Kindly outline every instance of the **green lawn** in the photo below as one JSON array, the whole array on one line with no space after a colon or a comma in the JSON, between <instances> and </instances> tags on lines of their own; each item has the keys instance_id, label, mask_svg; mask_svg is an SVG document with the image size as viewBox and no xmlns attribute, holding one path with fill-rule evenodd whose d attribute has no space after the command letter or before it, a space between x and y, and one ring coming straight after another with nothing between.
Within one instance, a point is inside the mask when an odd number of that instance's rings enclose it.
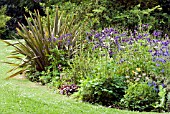
<instances>
[{"instance_id":1,"label":"green lawn","mask_svg":"<svg viewBox=\"0 0 170 114\"><path fill-rule=\"evenodd\" d=\"M19 113L28 114L34 114L32 113L39 114L136 114L140 112L136 112L124 111L115 109L107 108L100 106L96 106L86 103L78 102L73 99L69 98L69 97L57 94L53 91L44 86L41 86L31 82L25 79L19 79L15 78L8 80L3 79L9 75L5 73L9 70L10 66L2 63L0 63L0 114L8 113L9 114L21 114ZM0 61L10 61L9 59L7 60L6 57L12 49L11 47L6 47L5 44L0 41ZM148 113L146 114L150 114L152 113Z\"/></svg>"}]
</instances>

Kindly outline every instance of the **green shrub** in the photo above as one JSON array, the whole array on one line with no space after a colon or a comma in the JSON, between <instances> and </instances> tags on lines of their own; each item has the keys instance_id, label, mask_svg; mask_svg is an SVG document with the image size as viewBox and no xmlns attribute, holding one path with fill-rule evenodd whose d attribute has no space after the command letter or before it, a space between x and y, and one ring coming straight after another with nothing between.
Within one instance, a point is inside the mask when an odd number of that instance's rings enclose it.
<instances>
[{"instance_id":1,"label":"green shrub","mask_svg":"<svg viewBox=\"0 0 170 114\"><path fill-rule=\"evenodd\" d=\"M128 87L127 91L126 89L126 94L125 94L123 99L121 100L121 104L123 104L123 106L130 110L145 111L149 111L153 110L155 105L157 104L155 103L160 101L159 100L158 93L156 91L152 86L148 86L148 84L146 83L137 83L133 84L131 83Z\"/></svg>"},{"instance_id":2,"label":"green shrub","mask_svg":"<svg viewBox=\"0 0 170 114\"><path fill-rule=\"evenodd\" d=\"M126 85L124 82L125 82L124 77L120 76L118 76L114 75L114 76L108 78L104 76L100 78L92 78L94 79L88 78L86 79L81 82L79 91L74 95L82 100L87 102L101 104L99 105L109 106L114 105L112 104L118 105L118 103L125 93Z\"/></svg>"},{"instance_id":3,"label":"green shrub","mask_svg":"<svg viewBox=\"0 0 170 114\"><path fill-rule=\"evenodd\" d=\"M0 20L1 18L0 23L0 37L2 33L3 35L3 31L4 33L6 29L5 26L6 28L6 23L10 18L10 17L5 15L6 7L5 5L5 7L1 7L0 10Z\"/></svg>"}]
</instances>

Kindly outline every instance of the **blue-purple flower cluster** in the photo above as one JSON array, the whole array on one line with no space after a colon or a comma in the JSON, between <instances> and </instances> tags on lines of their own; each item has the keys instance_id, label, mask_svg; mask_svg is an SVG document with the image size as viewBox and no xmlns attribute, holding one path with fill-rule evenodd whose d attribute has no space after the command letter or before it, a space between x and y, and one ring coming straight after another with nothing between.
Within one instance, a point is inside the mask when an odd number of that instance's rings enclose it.
<instances>
[{"instance_id":1,"label":"blue-purple flower cluster","mask_svg":"<svg viewBox=\"0 0 170 114\"><path fill-rule=\"evenodd\" d=\"M148 82L148 86L153 87L153 88L158 94L159 90L159 86L156 82L152 81L154 82ZM166 86L163 82L161 85L164 89Z\"/></svg>"},{"instance_id":2,"label":"blue-purple flower cluster","mask_svg":"<svg viewBox=\"0 0 170 114\"><path fill-rule=\"evenodd\" d=\"M129 47L136 43L140 43L140 45L149 47L148 52L152 55L153 61L157 67L159 67L163 64L169 62L170 62L170 40L167 34L166 33L164 37L162 37L162 33L159 31L154 31L153 34L151 34L147 31L138 32L137 30L131 31L125 30L127 31L119 31L113 28L106 28L100 32L97 32L93 30L89 33L87 33L87 37L86 39L94 44L93 50L97 49L98 48L102 49L106 49L110 57L113 57L113 55L121 51L123 52L125 47ZM163 73L164 73L164 67L160 67L163 68L158 71ZM125 59L127 58L122 58Z\"/></svg>"},{"instance_id":3,"label":"blue-purple flower cluster","mask_svg":"<svg viewBox=\"0 0 170 114\"><path fill-rule=\"evenodd\" d=\"M94 43L96 45L92 48L94 49L99 48L104 48L108 50L110 54L111 57L113 53L113 48L115 52L115 48L116 46L118 51L122 50L122 46L123 47L127 45L130 45L134 43L140 41L138 40L143 40L150 48L150 50L147 50L152 54L153 58L153 61L158 61L164 63L168 60L170 60L170 51L169 53L170 47L170 40L168 36L166 34L163 40L163 37L162 40L155 39L155 37L157 37L161 35L161 32L159 31L154 31L153 34L150 34L147 32L140 33L136 30L132 31L134 32L127 31L121 32L113 28L107 28L99 32L93 31L89 33L87 33L87 40Z\"/></svg>"}]
</instances>

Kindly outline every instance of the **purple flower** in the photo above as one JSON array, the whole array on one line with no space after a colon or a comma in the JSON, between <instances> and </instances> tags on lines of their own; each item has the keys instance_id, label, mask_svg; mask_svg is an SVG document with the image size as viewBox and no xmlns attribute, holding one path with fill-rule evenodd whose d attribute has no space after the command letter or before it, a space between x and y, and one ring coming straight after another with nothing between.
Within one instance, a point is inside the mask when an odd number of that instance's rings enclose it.
<instances>
[{"instance_id":1,"label":"purple flower","mask_svg":"<svg viewBox=\"0 0 170 114\"><path fill-rule=\"evenodd\" d=\"M68 37L72 36L72 34L65 34L64 37Z\"/></svg>"},{"instance_id":2,"label":"purple flower","mask_svg":"<svg viewBox=\"0 0 170 114\"><path fill-rule=\"evenodd\" d=\"M145 33L147 34L144 34L144 37L148 36L150 34Z\"/></svg>"},{"instance_id":3,"label":"purple flower","mask_svg":"<svg viewBox=\"0 0 170 114\"><path fill-rule=\"evenodd\" d=\"M99 44L97 44L91 49L94 50L99 47Z\"/></svg>"},{"instance_id":4,"label":"purple flower","mask_svg":"<svg viewBox=\"0 0 170 114\"><path fill-rule=\"evenodd\" d=\"M148 40L146 41L151 42L151 39L149 38L146 39Z\"/></svg>"},{"instance_id":5,"label":"purple flower","mask_svg":"<svg viewBox=\"0 0 170 114\"><path fill-rule=\"evenodd\" d=\"M159 90L159 89L155 87L154 86L154 89L158 94Z\"/></svg>"},{"instance_id":6,"label":"purple flower","mask_svg":"<svg viewBox=\"0 0 170 114\"><path fill-rule=\"evenodd\" d=\"M154 82L152 82L153 86L156 87L158 85Z\"/></svg>"},{"instance_id":7,"label":"purple flower","mask_svg":"<svg viewBox=\"0 0 170 114\"><path fill-rule=\"evenodd\" d=\"M162 54L160 52L156 50L154 54L151 56L160 56Z\"/></svg>"},{"instance_id":8,"label":"purple flower","mask_svg":"<svg viewBox=\"0 0 170 114\"><path fill-rule=\"evenodd\" d=\"M118 31L114 31L114 34L119 34L119 32Z\"/></svg>"},{"instance_id":9,"label":"purple flower","mask_svg":"<svg viewBox=\"0 0 170 114\"><path fill-rule=\"evenodd\" d=\"M134 43L131 41L129 41L128 44L131 45Z\"/></svg>"},{"instance_id":10,"label":"purple flower","mask_svg":"<svg viewBox=\"0 0 170 114\"><path fill-rule=\"evenodd\" d=\"M166 87L164 83L161 84L164 89Z\"/></svg>"},{"instance_id":11,"label":"purple flower","mask_svg":"<svg viewBox=\"0 0 170 114\"><path fill-rule=\"evenodd\" d=\"M163 53L163 56L169 56L169 52L167 51Z\"/></svg>"},{"instance_id":12,"label":"purple flower","mask_svg":"<svg viewBox=\"0 0 170 114\"><path fill-rule=\"evenodd\" d=\"M161 65L157 63L156 62L156 66L159 67Z\"/></svg>"},{"instance_id":13,"label":"purple flower","mask_svg":"<svg viewBox=\"0 0 170 114\"><path fill-rule=\"evenodd\" d=\"M169 45L169 42L167 41L162 41L162 45L167 46Z\"/></svg>"},{"instance_id":14,"label":"purple flower","mask_svg":"<svg viewBox=\"0 0 170 114\"><path fill-rule=\"evenodd\" d=\"M121 57L120 63L123 63L125 60L122 58Z\"/></svg>"},{"instance_id":15,"label":"purple flower","mask_svg":"<svg viewBox=\"0 0 170 114\"><path fill-rule=\"evenodd\" d=\"M115 44L118 45L119 45L119 43L117 39L115 39Z\"/></svg>"},{"instance_id":16,"label":"purple flower","mask_svg":"<svg viewBox=\"0 0 170 114\"><path fill-rule=\"evenodd\" d=\"M152 85L152 83L148 82L148 86L151 87Z\"/></svg>"},{"instance_id":17,"label":"purple flower","mask_svg":"<svg viewBox=\"0 0 170 114\"><path fill-rule=\"evenodd\" d=\"M127 33L125 32L121 34L122 37L127 35Z\"/></svg>"},{"instance_id":18,"label":"purple flower","mask_svg":"<svg viewBox=\"0 0 170 114\"><path fill-rule=\"evenodd\" d=\"M67 41L67 44L65 45L70 46L71 44L71 42L69 38Z\"/></svg>"},{"instance_id":19,"label":"purple flower","mask_svg":"<svg viewBox=\"0 0 170 114\"><path fill-rule=\"evenodd\" d=\"M49 38L48 41L51 42L52 42L52 38Z\"/></svg>"},{"instance_id":20,"label":"purple flower","mask_svg":"<svg viewBox=\"0 0 170 114\"><path fill-rule=\"evenodd\" d=\"M120 36L116 36L115 39L116 40L120 38Z\"/></svg>"},{"instance_id":21,"label":"purple flower","mask_svg":"<svg viewBox=\"0 0 170 114\"><path fill-rule=\"evenodd\" d=\"M107 28L105 28L104 31L106 33L110 33L110 30Z\"/></svg>"},{"instance_id":22,"label":"purple flower","mask_svg":"<svg viewBox=\"0 0 170 114\"><path fill-rule=\"evenodd\" d=\"M156 31L156 29L153 33L154 36L157 37L161 35L161 32L160 31Z\"/></svg>"},{"instance_id":23,"label":"purple flower","mask_svg":"<svg viewBox=\"0 0 170 114\"><path fill-rule=\"evenodd\" d=\"M54 37L53 40L53 42L56 42L57 38Z\"/></svg>"},{"instance_id":24,"label":"purple flower","mask_svg":"<svg viewBox=\"0 0 170 114\"><path fill-rule=\"evenodd\" d=\"M139 35L135 38L140 39L142 38L142 35Z\"/></svg>"},{"instance_id":25,"label":"purple flower","mask_svg":"<svg viewBox=\"0 0 170 114\"><path fill-rule=\"evenodd\" d=\"M112 57L114 53L113 52L112 50L109 50L109 56Z\"/></svg>"},{"instance_id":26,"label":"purple flower","mask_svg":"<svg viewBox=\"0 0 170 114\"><path fill-rule=\"evenodd\" d=\"M111 28L109 29L110 33L114 31L114 30L115 29Z\"/></svg>"},{"instance_id":27,"label":"purple flower","mask_svg":"<svg viewBox=\"0 0 170 114\"><path fill-rule=\"evenodd\" d=\"M96 33L94 37L97 38L98 38L102 35L100 33Z\"/></svg>"},{"instance_id":28,"label":"purple flower","mask_svg":"<svg viewBox=\"0 0 170 114\"><path fill-rule=\"evenodd\" d=\"M166 60L162 58L156 58L155 61L160 61L158 62L166 63Z\"/></svg>"},{"instance_id":29,"label":"purple flower","mask_svg":"<svg viewBox=\"0 0 170 114\"><path fill-rule=\"evenodd\" d=\"M163 68L161 71L161 73L164 73L165 72Z\"/></svg>"},{"instance_id":30,"label":"purple flower","mask_svg":"<svg viewBox=\"0 0 170 114\"><path fill-rule=\"evenodd\" d=\"M147 51L151 53L152 51L153 50L149 50Z\"/></svg>"},{"instance_id":31,"label":"purple flower","mask_svg":"<svg viewBox=\"0 0 170 114\"><path fill-rule=\"evenodd\" d=\"M142 26L145 30L146 27L146 30L149 26L149 24L142 24Z\"/></svg>"},{"instance_id":32,"label":"purple flower","mask_svg":"<svg viewBox=\"0 0 170 114\"><path fill-rule=\"evenodd\" d=\"M137 30L134 30L134 35L138 33Z\"/></svg>"}]
</instances>

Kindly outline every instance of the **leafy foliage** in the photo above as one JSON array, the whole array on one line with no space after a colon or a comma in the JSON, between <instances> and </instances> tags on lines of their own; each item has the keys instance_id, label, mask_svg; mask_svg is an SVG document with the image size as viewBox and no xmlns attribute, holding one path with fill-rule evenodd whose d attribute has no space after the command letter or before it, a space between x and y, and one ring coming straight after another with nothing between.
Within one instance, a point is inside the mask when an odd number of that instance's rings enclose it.
<instances>
[{"instance_id":1,"label":"leafy foliage","mask_svg":"<svg viewBox=\"0 0 170 114\"><path fill-rule=\"evenodd\" d=\"M143 84L138 83L130 85L126 91L126 93L123 100L122 99L122 103L123 103L126 105L124 106L131 110L146 111L152 110L153 108L153 102L154 104L157 99L156 95L157 97L157 95L156 91L152 90L154 89L150 87L146 84Z\"/></svg>"},{"instance_id":2,"label":"leafy foliage","mask_svg":"<svg viewBox=\"0 0 170 114\"><path fill-rule=\"evenodd\" d=\"M162 110L166 110L167 106L166 107L167 99L167 93L166 89L163 85L159 85L159 94L158 92L159 98L159 102L157 102L155 108L159 110L159 112Z\"/></svg>"},{"instance_id":3,"label":"leafy foliage","mask_svg":"<svg viewBox=\"0 0 170 114\"><path fill-rule=\"evenodd\" d=\"M147 23L151 25L152 27L151 32L154 30L161 30L165 32L163 33L168 33L169 23L169 17L170 17L165 9L168 9L163 6L168 6L166 0L166 3L156 0L157 1L150 0L152 1L144 0L145 1L137 0L131 0L133 1L125 0L126 1L118 0L104 0L100 1L92 0L88 0L81 2L77 0L73 0L75 1L66 2L63 4L62 2L61 8L62 10L67 11L75 12L79 14L79 21L84 20L82 19L90 19L89 21L87 20L88 24L87 23L88 28L97 29L102 29L106 27L115 26L123 26L125 27L133 30L139 23ZM76 9L81 9L77 11L76 10ZM77 8L72 8L72 7L76 7ZM138 6L140 5L141 7Z\"/></svg>"},{"instance_id":4,"label":"leafy foliage","mask_svg":"<svg viewBox=\"0 0 170 114\"><path fill-rule=\"evenodd\" d=\"M10 17L5 15L6 7L1 7L0 10L0 20L1 18L0 23L0 37L2 33L6 31L5 30L6 23L10 18Z\"/></svg>"},{"instance_id":5,"label":"leafy foliage","mask_svg":"<svg viewBox=\"0 0 170 114\"><path fill-rule=\"evenodd\" d=\"M92 103L97 103L105 106L109 106L115 104L117 104L123 96L125 91L126 85L124 82L124 77L114 76L107 78L103 76L102 78L97 78L97 77L93 79L88 78L82 81L80 85L81 88L80 88L78 92L75 96L79 97L81 100Z\"/></svg>"}]
</instances>

